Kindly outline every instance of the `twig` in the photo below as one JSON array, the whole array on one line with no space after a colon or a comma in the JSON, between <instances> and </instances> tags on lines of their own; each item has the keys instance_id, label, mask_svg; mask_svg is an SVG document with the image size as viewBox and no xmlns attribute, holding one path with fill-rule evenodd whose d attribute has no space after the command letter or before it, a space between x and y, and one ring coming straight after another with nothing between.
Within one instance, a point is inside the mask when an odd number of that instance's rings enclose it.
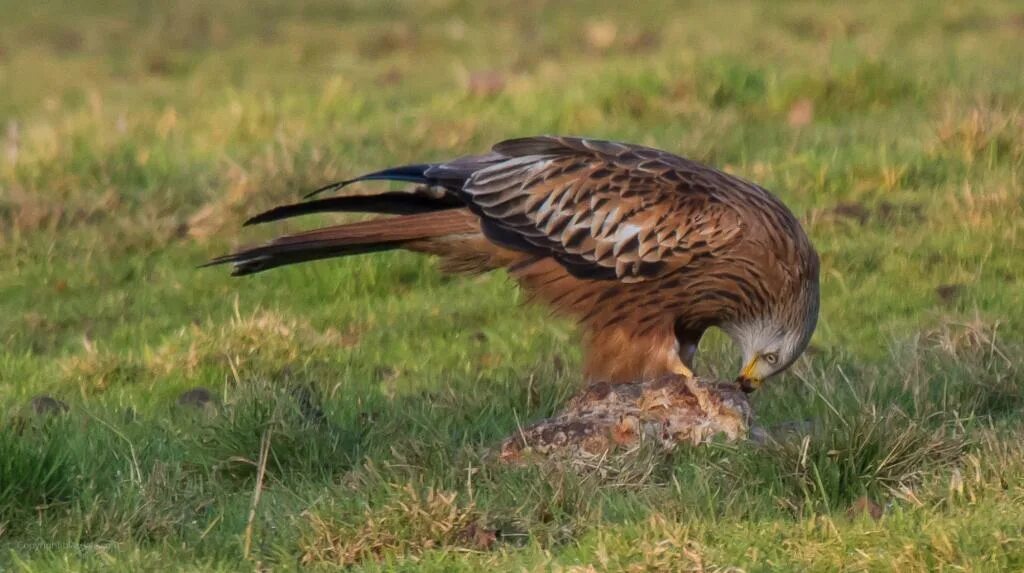
<instances>
[{"instance_id":1,"label":"twig","mask_svg":"<svg viewBox=\"0 0 1024 573\"><path fill-rule=\"evenodd\" d=\"M262 435L258 466L257 478L244 535L243 555L244 559L249 559L251 547L253 528L258 506L260 500L271 439L272 428L268 427Z\"/></svg>"}]
</instances>

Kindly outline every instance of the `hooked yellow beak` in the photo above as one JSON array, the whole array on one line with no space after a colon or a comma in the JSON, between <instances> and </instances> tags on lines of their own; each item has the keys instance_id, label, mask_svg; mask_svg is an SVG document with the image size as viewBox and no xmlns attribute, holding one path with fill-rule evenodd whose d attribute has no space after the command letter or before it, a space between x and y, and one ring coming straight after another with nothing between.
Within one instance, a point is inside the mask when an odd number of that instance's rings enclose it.
<instances>
[{"instance_id":1,"label":"hooked yellow beak","mask_svg":"<svg viewBox=\"0 0 1024 573\"><path fill-rule=\"evenodd\" d=\"M756 377L754 373L759 357L755 356L743 369L736 381L744 392L750 393L757 389L761 386L762 382L760 378Z\"/></svg>"}]
</instances>

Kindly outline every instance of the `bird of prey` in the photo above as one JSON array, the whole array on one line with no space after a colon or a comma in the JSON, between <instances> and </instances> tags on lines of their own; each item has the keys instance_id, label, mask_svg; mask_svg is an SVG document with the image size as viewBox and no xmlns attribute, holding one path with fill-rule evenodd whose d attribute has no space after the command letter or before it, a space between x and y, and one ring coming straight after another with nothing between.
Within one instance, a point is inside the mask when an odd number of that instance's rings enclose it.
<instances>
[{"instance_id":1,"label":"bird of prey","mask_svg":"<svg viewBox=\"0 0 1024 573\"><path fill-rule=\"evenodd\" d=\"M412 190L321 198L278 207L247 220L247 226L316 212L366 212L391 216L282 236L268 243L214 259L209 264L233 263L235 275L245 275L299 262L400 248L439 256L447 271L475 273L504 268L531 296L578 320L586 338L585 377L592 382L633 382L673 374L689 377L701 336L712 326L726 331L742 352L742 369L736 381L748 392L760 386L763 380L789 367L806 347L817 323L819 303L819 262L815 250L794 215L780 200L758 185L682 157L644 146L573 137L539 136L503 141L487 153L441 162L394 167L322 187L306 197L337 190L356 182L387 180L416 184Z\"/></svg>"}]
</instances>

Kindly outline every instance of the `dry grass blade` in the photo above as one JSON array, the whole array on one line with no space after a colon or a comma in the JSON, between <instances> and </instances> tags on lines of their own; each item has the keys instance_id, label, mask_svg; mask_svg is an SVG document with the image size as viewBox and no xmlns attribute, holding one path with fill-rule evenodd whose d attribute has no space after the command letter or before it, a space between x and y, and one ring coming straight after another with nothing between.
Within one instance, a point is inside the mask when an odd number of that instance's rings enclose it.
<instances>
[{"instance_id":1,"label":"dry grass blade","mask_svg":"<svg viewBox=\"0 0 1024 573\"><path fill-rule=\"evenodd\" d=\"M251 548L253 530L259 504L262 495L263 485L269 453L272 435L272 428L268 427L265 431L262 437L255 485L244 535L243 550L243 557L249 560Z\"/></svg>"},{"instance_id":2,"label":"dry grass blade","mask_svg":"<svg viewBox=\"0 0 1024 573\"><path fill-rule=\"evenodd\" d=\"M368 560L378 560L390 555L397 555L415 558L428 550L444 548L480 549L480 541L475 534L480 531L482 517L472 502L465 505L459 504L457 493L429 488L422 493L410 483L401 488L395 488L398 498L383 507L366 511L360 522L354 523L339 521L316 511L305 511L307 531L301 543L303 564L330 563L342 566L349 566Z\"/></svg>"}]
</instances>

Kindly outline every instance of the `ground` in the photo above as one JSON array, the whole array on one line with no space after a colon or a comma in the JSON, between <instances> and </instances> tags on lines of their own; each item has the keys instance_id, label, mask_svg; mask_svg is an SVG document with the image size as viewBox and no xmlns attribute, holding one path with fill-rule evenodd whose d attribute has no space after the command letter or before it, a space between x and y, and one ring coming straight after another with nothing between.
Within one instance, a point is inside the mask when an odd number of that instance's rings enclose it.
<instances>
[{"instance_id":1,"label":"ground","mask_svg":"<svg viewBox=\"0 0 1024 573\"><path fill-rule=\"evenodd\" d=\"M1013 1L820 3L670 2L256 1L31 3L0 1L0 507L0 571L283 568L347 565L353 570L735 570L1024 570L1024 369L1024 73L1024 7ZM496 464L492 450L514 427L554 413L579 387L580 352L572 325L527 306L505 275L455 279L443 276L431 260L399 253L304 265L241 279L195 265L236 246L332 219L241 229L243 218L336 178L390 165L481 151L496 140L537 133L580 134L659 146L757 181L778 194L803 221L823 260L821 321L808 355L752 398L761 423L786 429L774 443L726 444L662 454L647 447L589 469ZM734 376L739 360L721 335L705 340L697 370L710 376Z\"/></svg>"}]
</instances>

